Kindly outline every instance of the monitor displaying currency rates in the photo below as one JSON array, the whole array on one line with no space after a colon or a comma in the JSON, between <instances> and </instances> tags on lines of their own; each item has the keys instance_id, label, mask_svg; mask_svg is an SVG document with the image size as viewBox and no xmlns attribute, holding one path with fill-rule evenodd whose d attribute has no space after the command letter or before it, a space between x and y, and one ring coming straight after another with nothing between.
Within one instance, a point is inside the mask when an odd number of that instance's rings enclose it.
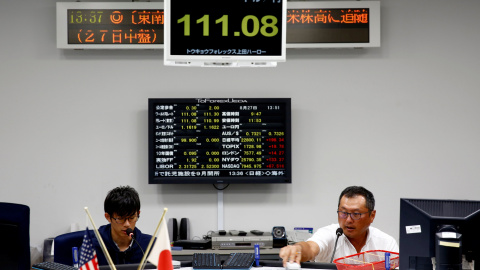
<instances>
[{"instance_id":1,"label":"monitor displaying currency rates","mask_svg":"<svg viewBox=\"0 0 480 270\"><path fill-rule=\"evenodd\" d=\"M291 98L189 98L177 99L151 98L148 106L149 146L149 184L228 183L291 183Z\"/></svg>"}]
</instances>

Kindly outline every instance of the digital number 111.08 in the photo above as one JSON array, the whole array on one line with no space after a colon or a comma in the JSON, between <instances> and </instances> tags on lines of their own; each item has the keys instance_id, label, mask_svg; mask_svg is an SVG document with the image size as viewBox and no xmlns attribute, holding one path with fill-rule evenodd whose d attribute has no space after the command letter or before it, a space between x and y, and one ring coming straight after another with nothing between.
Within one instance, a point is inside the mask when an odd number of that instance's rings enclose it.
<instances>
[{"instance_id":1,"label":"digital number 111.08","mask_svg":"<svg viewBox=\"0 0 480 270\"><path fill-rule=\"evenodd\" d=\"M240 36L240 34L249 37L255 37L260 31L260 34L266 37L273 37L278 34L278 28L276 25L278 20L275 16L269 15L263 16L260 21L255 15L247 15L242 19L241 26L241 34L238 30L234 32L234 36ZM210 36L210 15L205 15L196 21L197 24L203 24L203 36ZM190 14L186 14L186 15L176 21L179 24L184 23L184 36L190 36L191 32L190 18ZM222 36L229 36L228 27L228 15L224 15L215 21L215 24L221 24ZM250 29L247 25L251 23L252 27Z\"/></svg>"}]
</instances>

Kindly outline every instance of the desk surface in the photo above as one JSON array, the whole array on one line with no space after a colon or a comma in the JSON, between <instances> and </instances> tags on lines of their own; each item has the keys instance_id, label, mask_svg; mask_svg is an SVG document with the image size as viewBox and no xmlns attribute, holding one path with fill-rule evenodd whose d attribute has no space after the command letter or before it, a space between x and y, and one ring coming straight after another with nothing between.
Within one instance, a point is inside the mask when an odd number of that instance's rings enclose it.
<instances>
[{"instance_id":1,"label":"desk surface","mask_svg":"<svg viewBox=\"0 0 480 270\"><path fill-rule=\"evenodd\" d=\"M173 256L178 255L192 255L195 253L215 253L220 254L241 253L254 253L254 249L201 249L184 249L182 250L172 250L172 254ZM281 249L277 248L272 248L270 249L260 249L260 255L265 254L274 255L278 255Z\"/></svg>"},{"instance_id":2,"label":"desk surface","mask_svg":"<svg viewBox=\"0 0 480 270\"><path fill-rule=\"evenodd\" d=\"M220 254L221 257L227 257L231 253L254 253L254 249L228 250L230 249L204 249L200 250L188 249L181 250L172 250L172 259L180 261L191 261L194 253L215 253ZM280 248L273 248L271 249L260 249L260 256L261 260L280 260L279 254Z\"/></svg>"},{"instance_id":3,"label":"desk surface","mask_svg":"<svg viewBox=\"0 0 480 270\"><path fill-rule=\"evenodd\" d=\"M249 270L285 270L285 268L283 267L253 267ZM183 267L179 269L182 270L193 270L193 268L191 267ZM326 269L320 268L315 269L316 270L330 270L332 269L324 268ZM300 268L303 269L312 269L314 268Z\"/></svg>"}]
</instances>

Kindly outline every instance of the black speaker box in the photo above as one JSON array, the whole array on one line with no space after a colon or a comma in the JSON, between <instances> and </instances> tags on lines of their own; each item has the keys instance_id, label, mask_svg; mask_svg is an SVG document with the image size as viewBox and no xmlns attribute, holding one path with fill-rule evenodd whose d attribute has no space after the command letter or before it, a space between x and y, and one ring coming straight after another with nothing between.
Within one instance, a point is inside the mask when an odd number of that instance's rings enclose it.
<instances>
[{"instance_id":1,"label":"black speaker box","mask_svg":"<svg viewBox=\"0 0 480 270\"><path fill-rule=\"evenodd\" d=\"M190 228L189 219L187 218L182 218L180 223L179 240L190 240Z\"/></svg>"},{"instance_id":2,"label":"black speaker box","mask_svg":"<svg viewBox=\"0 0 480 270\"><path fill-rule=\"evenodd\" d=\"M178 240L178 231L179 233L177 221L175 218L170 218L167 225L170 239L170 241L174 241Z\"/></svg>"},{"instance_id":3,"label":"black speaker box","mask_svg":"<svg viewBox=\"0 0 480 270\"><path fill-rule=\"evenodd\" d=\"M286 232L285 228L281 226L274 226L272 230L273 244L273 248L280 248L286 246L288 243Z\"/></svg>"}]
</instances>

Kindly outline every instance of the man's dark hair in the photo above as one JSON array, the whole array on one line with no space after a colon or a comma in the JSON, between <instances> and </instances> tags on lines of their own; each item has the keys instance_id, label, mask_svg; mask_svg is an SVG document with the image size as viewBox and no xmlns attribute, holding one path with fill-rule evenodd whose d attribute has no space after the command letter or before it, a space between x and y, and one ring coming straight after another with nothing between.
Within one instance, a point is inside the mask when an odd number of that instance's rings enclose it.
<instances>
[{"instance_id":1,"label":"man's dark hair","mask_svg":"<svg viewBox=\"0 0 480 270\"><path fill-rule=\"evenodd\" d=\"M140 201L139 196L136 190L129 186L120 186L109 191L105 199L104 206L104 211L112 217L115 212L119 217L130 216L137 214L140 209Z\"/></svg>"},{"instance_id":2,"label":"man's dark hair","mask_svg":"<svg viewBox=\"0 0 480 270\"><path fill-rule=\"evenodd\" d=\"M358 196L363 196L366 200L366 206L370 213L374 210L375 206L375 200L373 194L368 190L361 186L351 186L346 188L345 188L340 195L339 199L338 206L340 206L340 202L343 196L347 198L352 198Z\"/></svg>"}]
</instances>

